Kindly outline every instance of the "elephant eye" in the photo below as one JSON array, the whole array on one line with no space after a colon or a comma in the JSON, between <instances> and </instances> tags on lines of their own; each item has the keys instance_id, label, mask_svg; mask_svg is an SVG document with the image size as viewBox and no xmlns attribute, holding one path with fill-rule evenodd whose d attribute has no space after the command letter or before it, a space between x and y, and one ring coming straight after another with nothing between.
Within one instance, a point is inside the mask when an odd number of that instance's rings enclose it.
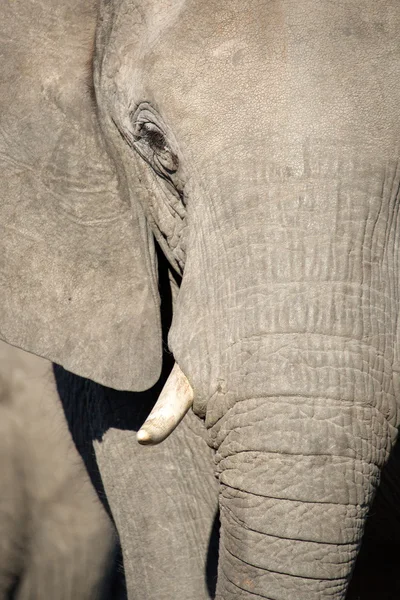
<instances>
[{"instance_id":1,"label":"elephant eye","mask_svg":"<svg viewBox=\"0 0 400 600\"><path fill-rule=\"evenodd\" d=\"M176 173L179 166L179 160L168 144L165 135L157 125L149 121L139 121L134 124L134 147L138 152L152 167L156 173L167 178Z\"/></svg>"}]
</instances>

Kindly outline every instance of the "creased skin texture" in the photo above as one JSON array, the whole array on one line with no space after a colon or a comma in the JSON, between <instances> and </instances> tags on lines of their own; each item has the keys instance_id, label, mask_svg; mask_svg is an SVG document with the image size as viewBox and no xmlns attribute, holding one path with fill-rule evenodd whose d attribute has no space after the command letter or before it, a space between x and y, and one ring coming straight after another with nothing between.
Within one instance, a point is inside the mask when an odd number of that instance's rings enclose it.
<instances>
[{"instance_id":1,"label":"creased skin texture","mask_svg":"<svg viewBox=\"0 0 400 600\"><path fill-rule=\"evenodd\" d=\"M390 373L383 369L377 376L367 361L361 362L363 369L362 378L348 359L342 388L331 398L328 376L343 369L343 359L347 354L345 342L334 339L328 354L320 340L303 334L296 336L296 348L306 345L304 362L292 367L292 374L284 379L284 393L276 389L276 377L269 376L274 384L263 383L263 389L272 392L268 396L236 401L210 429L212 444L217 449L216 458L220 484L220 501L222 530L217 598L247 598L254 594L273 599L343 598L363 532L364 522L383 465L397 433L395 422L389 423L386 407L394 402L389 392L383 390L385 378L389 381ZM249 359L245 371L240 377L242 381L260 371L269 375L277 368L276 362L287 363L288 348L294 349L293 336L281 335L279 339L278 358L274 360L273 341L265 338L265 364L258 372L252 364L260 361L260 339L257 348L257 358ZM228 399L218 393L213 400L214 407ZM335 365L331 358L334 344L339 358ZM245 345L247 358L252 356L249 344ZM289 387L297 381L298 385L290 394ZM234 354L230 352L231 363L235 365ZM301 388L307 382L307 396ZM319 378L314 372L322 370ZM362 385L363 377L369 384ZM352 380L359 386L350 385Z\"/></svg>"},{"instance_id":2,"label":"creased skin texture","mask_svg":"<svg viewBox=\"0 0 400 600\"><path fill-rule=\"evenodd\" d=\"M235 586L244 591L234 596L247 598L247 592L266 594L268 598L285 598L285 591L290 590L293 598L340 597L344 594L363 531L364 522L379 475L379 469L388 454L386 450L396 433L376 409L350 407L345 411L337 402L334 406L325 398L321 401L298 396L292 398L256 399L237 404L221 424L217 462L221 488L220 497L222 531L219 588L220 597L230 597ZM313 430L312 440L304 435L307 428Z\"/></svg>"},{"instance_id":3,"label":"creased skin texture","mask_svg":"<svg viewBox=\"0 0 400 600\"><path fill-rule=\"evenodd\" d=\"M16 317L14 297L3 302L10 316L2 335L61 361L64 350L78 372L117 387L144 389L158 376L161 353L154 257L149 226L172 264L184 266L168 341L175 358L194 390L194 412L205 419L209 443L215 451L222 521L217 599L343 600L373 494L397 433L399 392L400 239L399 235L400 133L400 5L398 0L268 0L152 0L101 0L94 53L94 92L88 115L75 114L73 130L44 99L36 106L34 92L43 84L31 76L15 85L18 94L25 80L35 84L27 106L34 107L29 149L41 159L27 166L68 163L91 166L93 148L104 203L93 193L86 200L67 184L64 189L70 209L68 227L57 194L29 196L31 188L42 192L41 169L31 169L26 180L15 173L9 182L5 216L8 229L5 273L20 292L21 262L35 302L18 302L20 318ZM113 432L98 459L102 473L110 475L105 487L119 514L123 543L129 551L132 521L124 527L125 503L136 477L138 506L147 502L141 459L131 466L119 494L130 436L124 436L121 455ZM137 135L135 115L145 107L161 125L162 148ZM65 128L78 143L78 154L69 151L72 142L53 154L55 144L34 144L53 128L61 134ZM176 151L177 173L160 172L160 159ZM13 105L5 121L13 132L19 125ZM93 227L81 215L106 217ZM54 316L42 317L43 296ZM146 162L135 150L137 140L145 149ZM59 169L45 170L51 184ZM178 447L180 429L167 448ZM7 49L16 47L15 37L7 37ZM196 443L201 466L206 455ZM14 93L6 80L5 99ZM4 13L14 23L14 7ZM17 225L17 246L10 224ZM76 171L70 168L65 179L69 182ZM144 528L149 542L154 530ZM75 337L64 336L74 326ZM79 287L76 297L66 293ZM190 592L199 598L195 583Z\"/></svg>"},{"instance_id":4,"label":"creased skin texture","mask_svg":"<svg viewBox=\"0 0 400 600\"><path fill-rule=\"evenodd\" d=\"M176 141L185 181L186 226L183 237L186 259L169 338L170 349L194 390L194 411L205 419L220 481L221 541L217 598L227 600L261 597L273 600L343 600L362 534L366 515L397 432L398 418L399 215L400 149L400 9L396 1L338 3L310 0L188 2L182 7L177 24L164 19L164 27L151 37L153 11L140 1L142 24L129 15L129 2L122 0L117 4L125 18L113 21L109 3L103 6L110 46L97 61L96 89L104 112L128 136L132 109L145 100L161 116ZM140 200L157 236L168 239L176 199L144 164L140 168L126 148L118 154L128 173L138 172ZM178 249L164 242L168 256L174 258ZM104 118L104 132L114 134Z\"/></svg>"},{"instance_id":5,"label":"creased skin texture","mask_svg":"<svg viewBox=\"0 0 400 600\"><path fill-rule=\"evenodd\" d=\"M302 178L293 178L289 185L278 175L264 191L268 202L263 203L262 218L245 229L248 208L261 204L261 192L253 186L250 193L237 176L235 208L215 202L212 217L217 223L220 263L236 265L229 275L211 267L215 260L203 244L198 250L210 275L207 311L219 333L218 341L209 336L208 345L218 349L218 360L211 365L211 379L214 390L203 406L201 395L194 409L205 415L211 444L216 451L217 472L220 480L221 541L217 599L264 597L273 600L344 598L363 532L366 516L383 468L397 435L398 417L397 374L398 256L399 164L364 168L348 159L353 168L336 166L333 159L323 165L313 161L314 152ZM217 176L212 198L224 188L225 176ZM252 170L252 181L257 180L258 171ZM182 291L190 295L194 290L188 286ZM199 319L199 328L205 324L205 319Z\"/></svg>"}]
</instances>

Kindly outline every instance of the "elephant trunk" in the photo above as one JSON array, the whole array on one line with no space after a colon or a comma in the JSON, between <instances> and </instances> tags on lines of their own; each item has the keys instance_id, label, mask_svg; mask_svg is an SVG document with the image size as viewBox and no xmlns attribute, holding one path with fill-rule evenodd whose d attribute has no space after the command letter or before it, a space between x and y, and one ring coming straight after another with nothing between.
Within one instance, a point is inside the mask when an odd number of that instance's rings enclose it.
<instances>
[{"instance_id":1,"label":"elephant trunk","mask_svg":"<svg viewBox=\"0 0 400 600\"><path fill-rule=\"evenodd\" d=\"M287 335L245 339L227 351L226 359L238 373L231 377L232 386L225 388L222 383L209 403L207 421L216 456L220 485L221 531L220 566L217 598L252 598L258 596L279 600L290 597L299 600L315 600L322 598L343 599L362 535L365 519L384 464L396 436L396 420L389 372L376 352L360 342L346 339L308 334Z\"/></svg>"},{"instance_id":2,"label":"elephant trunk","mask_svg":"<svg viewBox=\"0 0 400 600\"><path fill-rule=\"evenodd\" d=\"M220 484L221 540L217 597L221 600L263 597L271 600L332 598L343 600L374 492L397 434L399 310L398 197L400 174L397 164L382 164L373 156L365 158L366 149L326 149L325 154L317 144L303 155L303 170L273 172L265 167L265 153L252 154L251 177L238 170L235 188L228 184L233 169L225 169L210 186L210 197L221 199L191 206L197 226L191 243L169 340L174 356L194 387L194 412L205 417L211 444L215 451ZM235 192L226 201L224 189Z\"/></svg>"}]
</instances>

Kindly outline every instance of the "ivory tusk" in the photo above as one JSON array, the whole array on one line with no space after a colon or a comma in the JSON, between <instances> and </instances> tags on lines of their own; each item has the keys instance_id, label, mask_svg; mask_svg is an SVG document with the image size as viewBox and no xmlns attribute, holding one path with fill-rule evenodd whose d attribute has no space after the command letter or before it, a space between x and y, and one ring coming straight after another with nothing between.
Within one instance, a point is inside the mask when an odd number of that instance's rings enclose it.
<instances>
[{"instance_id":1,"label":"ivory tusk","mask_svg":"<svg viewBox=\"0 0 400 600\"><path fill-rule=\"evenodd\" d=\"M140 444L157 444L167 438L181 421L193 403L193 391L191 386L186 377L176 362L168 379L153 409L137 434L137 439Z\"/></svg>"}]
</instances>

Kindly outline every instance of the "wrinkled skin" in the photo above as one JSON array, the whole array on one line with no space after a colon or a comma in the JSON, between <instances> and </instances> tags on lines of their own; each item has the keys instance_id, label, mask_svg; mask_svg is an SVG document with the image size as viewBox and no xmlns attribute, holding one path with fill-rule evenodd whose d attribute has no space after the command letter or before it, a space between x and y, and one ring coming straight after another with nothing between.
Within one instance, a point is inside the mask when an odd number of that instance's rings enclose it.
<instances>
[{"instance_id":1,"label":"wrinkled skin","mask_svg":"<svg viewBox=\"0 0 400 600\"><path fill-rule=\"evenodd\" d=\"M154 305L154 253L147 233L149 225L173 268L183 276L175 301L168 345L195 392L193 410L168 440L156 449L134 447L135 441L127 432L110 429L95 448L105 487L121 536L125 556L136 556L125 511L128 502L152 515L166 470L175 453L190 449L179 476L190 464L192 510L149 522L145 513L137 537L144 536L143 552L149 552L152 566L164 564L167 549L153 550L166 527L171 540L188 531L201 530L197 547L187 551L185 568L173 572L186 582L183 587L167 592L154 573L141 581L143 598L207 598L210 589L197 587L204 566L204 540L210 531L217 496L209 473L214 468L218 479L218 500L222 519L216 599L233 600L261 597L273 600L344 599L378 481L397 437L400 378L400 8L397 0L356 0L354 3L332 3L330 0L113 0L100 2L93 61L93 105L101 133L97 136L116 173L103 184L101 211L123 215L118 204L108 205L106 192L117 189L127 213L117 243L110 216L109 239L102 252L100 227L92 237L93 251L87 250L91 222L86 212L95 188L92 180L87 187L87 204L71 202L72 186L65 189L69 214L87 228L76 228L76 245L70 247L62 226L57 230L57 247L48 232L42 236L54 250L50 263L57 293L53 296L44 283L45 318L39 323L44 333L27 339L6 314L2 336L109 386L140 391L154 384L158 376L157 299ZM84 342L67 345L63 336L75 307ZM102 345L93 341L89 323L98 316L105 329L115 323ZM22 210L30 210L29 201L7 214L7 223L21 229ZM59 147L51 160L69 176L74 160L69 165ZM120 326L129 310L147 327ZM79 293L78 269L87 264L89 275ZM93 285L95 302L83 310L84 293ZM166 460L163 479L147 479ZM136 244L130 262L127 248L134 234ZM135 289L126 290L134 263ZM59 247L74 259L61 263ZM64 327L56 327L54 316L58 310ZM80 129L76 137L89 136L90 127ZM115 331L121 347L115 360ZM187 476L178 490L187 495ZM88 111L88 94L78 98ZM126 476L126 457L133 456ZM199 514L208 515L199 528Z\"/></svg>"},{"instance_id":2,"label":"wrinkled skin","mask_svg":"<svg viewBox=\"0 0 400 600\"><path fill-rule=\"evenodd\" d=\"M117 7L118 20L104 8L103 35L96 59L95 82L105 133L112 139L116 125L125 140L113 140L114 149L127 171L139 170L131 148L135 119L160 120L169 147L168 166L179 158L179 169L170 177L173 187L185 195L184 226L175 247L170 240L168 251L185 269L169 338L171 351L195 390L194 412L205 418L220 480L221 538L217 598L343 598L362 534L364 520L383 466L397 434L399 274L399 182L400 100L397 78L400 68L397 28L400 14L394 3L360 2L350 8L315 1L305 2L250 3L245 11L242 3L183 3L178 15L143 7L146 23L136 26L139 50L127 34L140 19L123 1ZM168 203L175 201L170 189L143 169L144 208L167 234ZM136 145L142 153L155 152L150 164L166 176L156 161L165 158L156 141L143 133Z\"/></svg>"},{"instance_id":3,"label":"wrinkled skin","mask_svg":"<svg viewBox=\"0 0 400 600\"><path fill-rule=\"evenodd\" d=\"M56 390L50 363L5 344L0 343L0 547L0 599L7 600L12 589L16 600L26 600L44 598L95 600L109 597L110 583L109 578L116 540L114 530L97 498L71 439Z\"/></svg>"}]
</instances>

